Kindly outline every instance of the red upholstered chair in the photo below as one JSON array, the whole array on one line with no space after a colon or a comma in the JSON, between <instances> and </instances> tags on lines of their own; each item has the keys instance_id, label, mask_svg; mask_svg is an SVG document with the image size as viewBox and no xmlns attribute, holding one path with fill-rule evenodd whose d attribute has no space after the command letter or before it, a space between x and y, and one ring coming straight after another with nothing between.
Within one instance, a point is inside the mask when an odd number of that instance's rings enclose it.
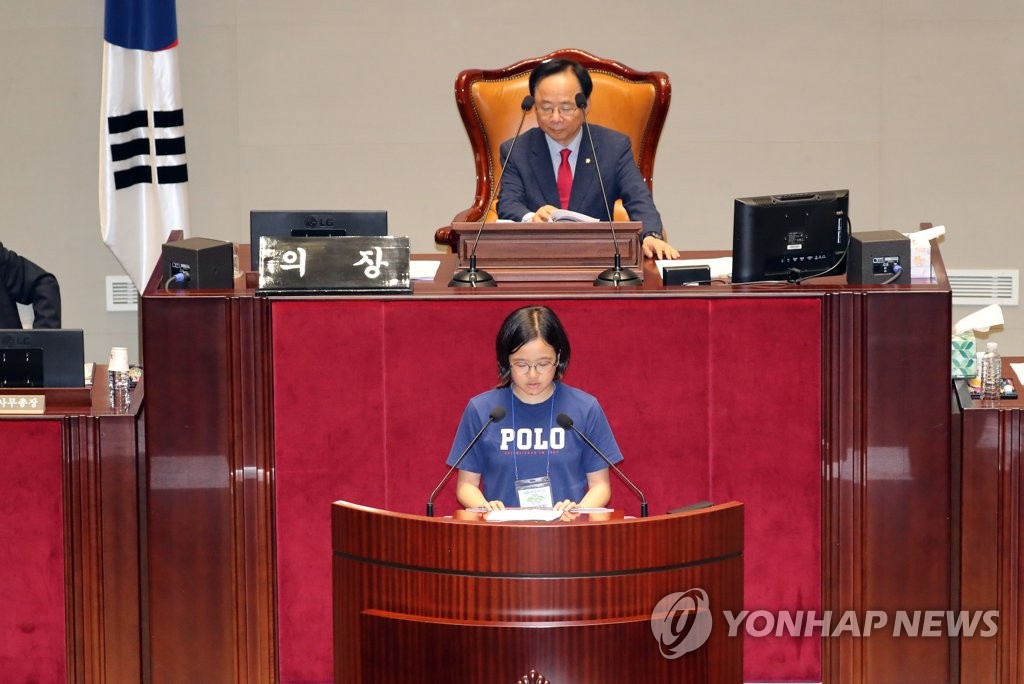
<instances>
[{"instance_id":1,"label":"red upholstered chair","mask_svg":"<svg viewBox=\"0 0 1024 684\"><path fill-rule=\"evenodd\" d=\"M476 195L473 205L455 215L453 222L481 220L500 166L499 146L514 135L521 116L520 103L529 92L528 79L531 72L541 61L553 58L573 59L589 69L594 83L587 120L618 131L630 137L637 164L645 181L652 187L655 154L670 103L671 85L667 74L660 72L638 72L616 61L600 58L578 49L562 49L541 57L526 59L506 67L492 70L470 69L459 73L455 85L455 99L470 141L476 167ZM435 231L435 243L448 246L453 253L457 248L457 237L448 225ZM626 221L628 217L620 202L616 202L614 217L616 221ZM537 125L535 115L531 110L523 126L524 131ZM496 220L493 206L486 216L488 221Z\"/></svg>"},{"instance_id":2,"label":"red upholstered chair","mask_svg":"<svg viewBox=\"0 0 1024 684\"><path fill-rule=\"evenodd\" d=\"M551 684L549 680L534 670L530 670L527 674L522 676L515 684Z\"/></svg>"}]
</instances>

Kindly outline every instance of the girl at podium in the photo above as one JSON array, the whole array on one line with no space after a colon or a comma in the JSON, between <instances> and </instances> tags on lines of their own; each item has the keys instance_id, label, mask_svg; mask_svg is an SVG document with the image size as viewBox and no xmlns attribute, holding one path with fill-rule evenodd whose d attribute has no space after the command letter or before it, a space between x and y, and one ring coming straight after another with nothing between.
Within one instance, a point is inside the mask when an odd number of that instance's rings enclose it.
<instances>
[{"instance_id":1,"label":"girl at podium","mask_svg":"<svg viewBox=\"0 0 1024 684\"><path fill-rule=\"evenodd\" d=\"M568 513L573 508L599 508L608 503L611 494L608 464L575 431L580 430L614 464L623 458L601 406L593 396L561 382L570 361L570 343L561 322L549 307L529 306L513 311L504 321L495 339L499 380L496 388L473 397L465 408L447 463L453 467L465 451L459 466L456 497L464 507L492 510L508 507L548 507ZM575 429L564 427L568 418ZM480 438L466 451L479 432Z\"/></svg>"}]
</instances>

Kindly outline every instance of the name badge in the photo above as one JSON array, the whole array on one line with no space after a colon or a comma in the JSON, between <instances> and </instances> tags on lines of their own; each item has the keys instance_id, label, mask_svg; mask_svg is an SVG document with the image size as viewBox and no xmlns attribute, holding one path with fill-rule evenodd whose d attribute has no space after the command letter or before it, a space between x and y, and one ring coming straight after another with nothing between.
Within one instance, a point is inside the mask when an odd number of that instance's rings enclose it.
<instances>
[{"instance_id":1,"label":"name badge","mask_svg":"<svg viewBox=\"0 0 1024 684\"><path fill-rule=\"evenodd\" d=\"M519 501L520 507L525 508L549 508L553 507L551 479L547 476L521 480L516 480L515 485Z\"/></svg>"}]
</instances>

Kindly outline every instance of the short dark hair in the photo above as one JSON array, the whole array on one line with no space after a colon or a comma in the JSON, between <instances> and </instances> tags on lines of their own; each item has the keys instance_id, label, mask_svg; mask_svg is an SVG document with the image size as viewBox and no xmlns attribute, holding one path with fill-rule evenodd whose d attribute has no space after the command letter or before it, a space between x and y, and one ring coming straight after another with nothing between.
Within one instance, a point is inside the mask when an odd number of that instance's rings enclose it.
<instances>
[{"instance_id":1,"label":"short dark hair","mask_svg":"<svg viewBox=\"0 0 1024 684\"><path fill-rule=\"evenodd\" d=\"M582 94L589 100L593 87L592 79L587 69L577 62L569 59L556 58L546 60L537 65L531 73L529 80L529 91L531 95L535 95L535 90L538 83L545 78L571 69L579 82Z\"/></svg>"},{"instance_id":2,"label":"short dark hair","mask_svg":"<svg viewBox=\"0 0 1024 684\"><path fill-rule=\"evenodd\" d=\"M499 377L498 387L508 387L511 383L511 366L509 360L510 355L527 343L535 339L541 339L555 350L558 356L555 379L560 381L566 370L570 359L571 349L567 335L559 319L551 309L545 306L527 306L514 311L507 316L496 337L496 349Z\"/></svg>"}]
</instances>

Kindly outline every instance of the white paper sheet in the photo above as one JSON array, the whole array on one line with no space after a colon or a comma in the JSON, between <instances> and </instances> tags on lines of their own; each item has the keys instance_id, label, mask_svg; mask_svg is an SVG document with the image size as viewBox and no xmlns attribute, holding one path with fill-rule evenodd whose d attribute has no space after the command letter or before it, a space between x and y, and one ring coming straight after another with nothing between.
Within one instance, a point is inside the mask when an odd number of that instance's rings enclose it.
<instances>
[{"instance_id":1,"label":"white paper sheet","mask_svg":"<svg viewBox=\"0 0 1024 684\"><path fill-rule=\"evenodd\" d=\"M557 511L550 509L512 508L508 509L491 511L485 515L485 519L490 522L504 522L511 521L515 522L530 521L541 521L545 522L559 520L562 515L561 511Z\"/></svg>"},{"instance_id":2,"label":"white paper sheet","mask_svg":"<svg viewBox=\"0 0 1024 684\"><path fill-rule=\"evenodd\" d=\"M1013 371L1017 377L1016 383L1015 383L1018 388L1022 387L1021 379L1024 378L1024 363L1011 363L1010 366Z\"/></svg>"},{"instance_id":3,"label":"white paper sheet","mask_svg":"<svg viewBox=\"0 0 1024 684\"><path fill-rule=\"evenodd\" d=\"M441 263L439 260L412 260L410 263L410 280L433 280Z\"/></svg>"}]
</instances>

